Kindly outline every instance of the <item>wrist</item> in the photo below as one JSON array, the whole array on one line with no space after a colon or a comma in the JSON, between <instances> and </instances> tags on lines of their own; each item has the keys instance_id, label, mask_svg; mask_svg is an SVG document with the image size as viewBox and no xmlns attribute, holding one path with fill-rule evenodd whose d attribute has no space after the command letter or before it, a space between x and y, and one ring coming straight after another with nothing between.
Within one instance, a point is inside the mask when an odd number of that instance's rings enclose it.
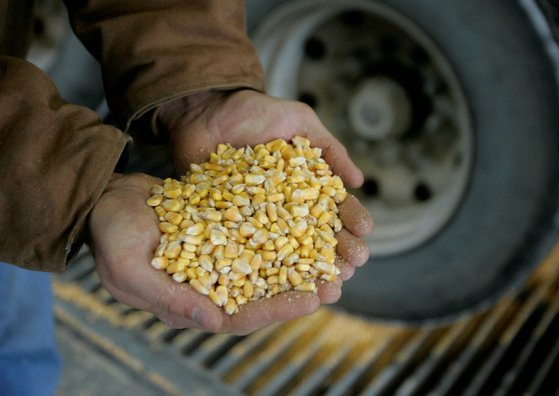
<instances>
[{"instance_id":1,"label":"wrist","mask_svg":"<svg viewBox=\"0 0 559 396\"><path fill-rule=\"evenodd\" d=\"M157 128L160 134L172 139L173 132L180 130L182 125L186 125L197 118L213 104L225 95L227 91L210 90L199 92L170 101L163 104L157 109L156 122Z\"/></svg>"}]
</instances>

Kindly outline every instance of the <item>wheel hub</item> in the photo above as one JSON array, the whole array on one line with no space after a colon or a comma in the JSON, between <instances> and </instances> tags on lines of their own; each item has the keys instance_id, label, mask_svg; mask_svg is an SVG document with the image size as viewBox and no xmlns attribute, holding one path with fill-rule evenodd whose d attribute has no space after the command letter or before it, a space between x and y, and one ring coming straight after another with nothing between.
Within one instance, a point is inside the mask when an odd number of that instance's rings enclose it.
<instances>
[{"instance_id":1,"label":"wheel hub","mask_svg":"<svg viewBox=\"0 0 559 396\"><path fill-rule=\"evenodd\" d=\"M402 136L405 131L409 128L411 115L411 111L410 104L404 89L399 84L394 81L384 77L376 77L362 81L353 97L349 100L348 111L350 123L352 130L362 138L369 141L381 141L393 137Z\"/></svg>"}]
</instances>

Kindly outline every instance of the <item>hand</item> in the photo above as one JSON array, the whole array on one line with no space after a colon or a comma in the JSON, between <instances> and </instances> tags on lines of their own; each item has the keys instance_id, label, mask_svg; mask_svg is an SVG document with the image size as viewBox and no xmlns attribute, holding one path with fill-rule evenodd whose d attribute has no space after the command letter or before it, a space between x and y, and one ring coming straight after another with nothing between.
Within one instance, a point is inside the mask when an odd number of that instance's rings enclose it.
<instances>
[{"instance_id":1,"label":"hand","mask_svg":"<svg viewBox=\"0 0 559 396\"><path fill-rule=\"evenodd\" d=\"M150 262L160 237L157 217L152 209L145 204L152 186L159 183L158 179L143 174L125 175L114 175L92 212L89 221L90 243L101 282L111 295L127 305L152 312L170 326L180 328L193 327L212 332L225 332L237 334L245 334L273 323L298 317L314 312L321 303L337 300L341 281L319 286L319 295L297 292L289 292L243 306L238 314L228 316L205 296L200 295L185 283L177 283L163 271L152 269ZM350 233L340 232L340 253L349 263L360 264L367 260L368 252L365 246L344 242L353 238ZM356 200L350 198L342 205L348 209L344 213L353 214L355 219L361 217L360 206L355 206ZM364 227L348 217L346 226L353 232ZM352 274L351 266L342 263L342 278Z\"/></svg>"},{"instance_id":2,"label":"hand","mask_svg":"<svg viewBox=\"0 0 559 396\"><path fill-rule=\"evenodd\" d=\"M329 164L334 173L339 175L347 186L357 188L363 183L363 175L350 159L345 148L324 126L310 107L302 103L271 97L252 90L242 90L233 92L215 91L203 92L173 101L161 107L159 111L159 123L168 134L177 171L182 174L187 170L190 163L198 163L208 159L210 152L215 150L217 144L226 142L238 147L263 143L279 138L289 140L295 135L300 135L308 138L312 145L323 148L323 157ZM353 275L356 266L362 265L367 261L369 254L368 246L360 239L373 231L373 223L368 212L355 197L349 195L347 200L340 207L340 216L345 227L337 236L339 243L337 251L341 258L336 263L342 271L341 278L346 281ZM333 303L338 300L341 294L341 281L330 284L319 284L319 297L321 303Z\"/></svg>"},{"instance_id":3,"label":"hand","mask_svg":"<svg viewBox=\"0 0 559 396\"><path fill-rule=\"evenodd\" d=\"M334 172L339 175L347 186L357 188L363 183L363 175L350 159L345 148L324 126L310 107L303 103L271 97L252 90L243 90L231 92L209 91L179 99L162 106L159 111L158 119L160 124L169 137L174 161L179 174L184 174L190 163L198 163L206 160L219 143L229 143L235 147L252 146L279 138L289 140L296 135L307 137L312 145L323 149L323 156Z\"/></svg>"}]
</instances>

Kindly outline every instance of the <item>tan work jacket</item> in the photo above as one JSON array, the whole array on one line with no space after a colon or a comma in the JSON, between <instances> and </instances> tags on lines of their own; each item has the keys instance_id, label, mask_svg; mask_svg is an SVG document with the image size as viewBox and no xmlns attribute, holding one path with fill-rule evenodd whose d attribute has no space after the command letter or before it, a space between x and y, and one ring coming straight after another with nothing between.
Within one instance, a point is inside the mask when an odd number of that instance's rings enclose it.
<instances>
[{"instance_id":1,"label":"tan work jacket","mask_svg":"<svg viewBox=\"0 0 559 396\"><path fill-rule=\"evenodd\" d=\"M244 1L238 0L67 0L66 4L74 32L101 64L107 101L120 129L102 123L92 110L65 102L59 95L51 80L40 70L22 59L29 36L31 0L0 0L0 260L31 269L50 271L63 271L71 249L77 246L86 224L86 219L102 192L130 137L119 129L136 134L151 133L140 126L151 124L141 121L163 102L202 90L247 88L263 90L263 81L261 67L252 45L245 33Z\"/></svg>"}]
</instances>

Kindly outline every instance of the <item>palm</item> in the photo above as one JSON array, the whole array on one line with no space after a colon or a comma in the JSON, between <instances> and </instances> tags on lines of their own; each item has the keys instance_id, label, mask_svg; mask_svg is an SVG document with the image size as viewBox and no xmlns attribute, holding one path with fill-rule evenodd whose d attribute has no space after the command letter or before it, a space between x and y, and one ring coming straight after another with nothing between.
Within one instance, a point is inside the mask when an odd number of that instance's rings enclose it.
<instances>
[{"instance_id":1,"label":"palm","mask_svg":"<svg viewBox=\"0 0 559 396\"><path fill-rule=\"evenodd\" d=\"M181 174L187 169L189 164L204 161L218 144L226 142L238 147L263 143L279 138L288 140L297 134L308 137L313 145L323 148L324 157L335 173L339 174L350 187L358 187L362 182L361 172L350 160L344 147L329 133L309 107L301 103L271 97L252 91L240 91L233 94L211 98L203 103L195 117L188 117L174 123L171 134L172 150L177 169Z\"/></svg>"},{"instance_id":2,"label":"palm","mask_svg":"<svg viewBox=\"0 0 559 396\"><path fill-rule=\"evenodd\" d=\"M133 307L151 311L171 327L195 327L214 332L226 332L244 334L278 321L294 318L310 313L318 308L320 301L335 298L339 293L339 285L324 286L319 296L306 293L286 293L271 299L250 304L232 317L226 315L211 302L208 298L197 293L187 284L176 283L164 272L153 269L149 264L159 240L158 220L152 209L145 205L151 187L160 180L144 175L129 175L118 178L110 184L92 212L89 225L92 238L91 243L98 273L105 288L118 300Z\"/></svg>"}]
</instances>

